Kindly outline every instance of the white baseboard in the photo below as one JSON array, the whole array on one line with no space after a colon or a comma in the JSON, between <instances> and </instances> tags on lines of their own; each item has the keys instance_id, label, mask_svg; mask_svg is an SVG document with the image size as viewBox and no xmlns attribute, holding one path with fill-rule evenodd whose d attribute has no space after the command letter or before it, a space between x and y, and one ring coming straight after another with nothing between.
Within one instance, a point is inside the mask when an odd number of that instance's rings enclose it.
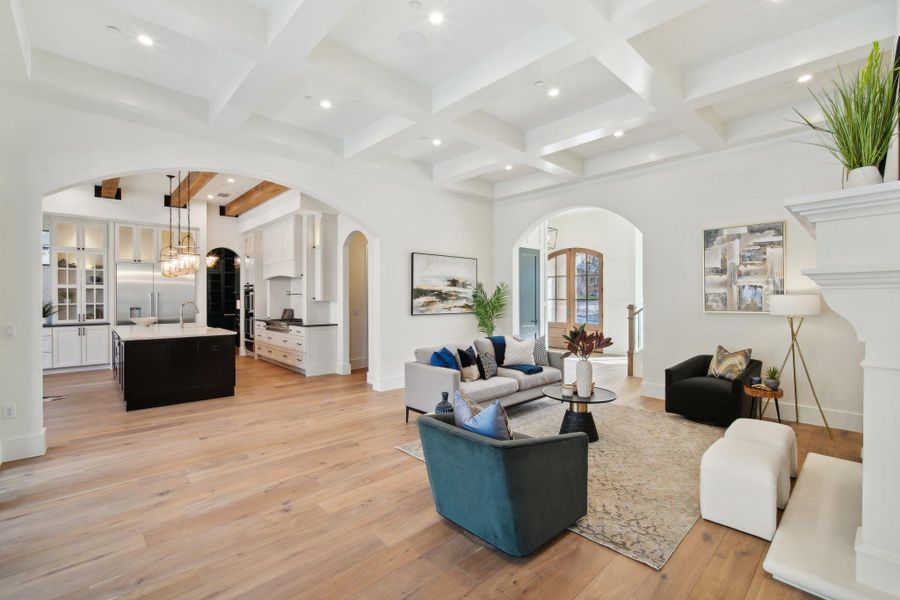
<instances>
[{"instance_id":1,"label":"white baseboard","mask_svg":"<svg viewBox=\"0 0 900 600\"><path fill-rule=\"evenodd\" d=\"M0 462L5 462L44 455L47 449L46 438L46 429L42 428L39 432L17 437L7 439L0 441Z\"/></svg>"},{"instance_id":2,"label":"white baseboard","mask_svg":"<svg viewBox=\"0 0 900 600\"><path fill-rule=\"evenodd\" d=\"M335 372L340 375L349 375L351 372L351 363L338 363Z\"/></svg>"},{"instance_id":3,"label":"white baseboard","mask_svg":"<svg viewBox=\"0 0 900 600\"><path fill-rule=\"evenodd\" d=\"M404 388L405 383L403 374L392 377L385 377L376 379L369 377L367 379L369 384L371 384L374 390L380 392Z\"/></svg>"},{"instance_id":4,"label":"white baseboard","mask_svg":"<svg viewBox=\"0 0 900 600\"><path fill-rule=\"evenodd\" d=\"M832 428L854 431L862 431L863 423L863 417L861 413L823 408L829 424ZM799 405L800 413L800 422L815 425L823 425L822 418L816 405ZM665 399L665 384L657 384L644 381L641 387L641 396L659 399ZM780 401L779 404L782 420L794 421L795 415L794 402ZM772 418L776 417L775 405L771 401L764 416Z\"/></svg>"},{"instance_id":5,"label":"white baseboard","mask_svg":"<svg viewBox=\"0 0 900 600\"><path fill-rule=\"evenodd\" d=\"M657 384L644 381L641 385L641 395L647 397L659 399L665 399L665 388L664 384Z\"/></svg>"},{"instance_id":6,"label":"white baseboard","mask_svg":"<svg viewBox=\"0 0 900 600\"><path fill-rule=\"evenodd\" d=\"M47 368L43 370L44 375L60 374L92 371L105 370L112 370L111 362L106 364L88 366L61 368Z\"/></svg>"}]
</instances>

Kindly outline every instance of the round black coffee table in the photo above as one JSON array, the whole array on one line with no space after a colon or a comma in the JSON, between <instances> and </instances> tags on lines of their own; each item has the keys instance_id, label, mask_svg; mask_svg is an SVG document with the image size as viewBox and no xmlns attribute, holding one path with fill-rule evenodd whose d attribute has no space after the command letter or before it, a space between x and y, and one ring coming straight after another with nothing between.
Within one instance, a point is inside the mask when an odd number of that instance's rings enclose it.
<instances>
[{"instance_id":1,"label":"round black coffee table","mask_svg":"<svg viewBox=\"0 0 900 600\"><path fill-rule=\"evenodd\" d=\"M594 388L592 396L584 398L574 394L570 397L563 397L561 384L543 387L542 392L547 397L563 402L568 402L569 405L560 428L560 434L576 432L583 432L587 434L591 443L599 439L593 416L589 411L588 405L608 403L617 399L616 394L610 390L602 388Z\"/></svg>"}]
</instances>

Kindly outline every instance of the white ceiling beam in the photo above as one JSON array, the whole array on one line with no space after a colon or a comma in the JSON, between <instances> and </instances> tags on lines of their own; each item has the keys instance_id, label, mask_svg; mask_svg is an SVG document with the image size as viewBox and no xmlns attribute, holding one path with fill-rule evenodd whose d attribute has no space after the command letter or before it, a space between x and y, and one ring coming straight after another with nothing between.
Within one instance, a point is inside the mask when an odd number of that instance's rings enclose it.
<instances>
[{"instance_id":1,"label":"white ceiling beam","mask_svg":"<svg viewBox=\"0 0 900 600\"><path fill-rule=\"evenodd\" d=\"M530 31L483 58L451 77L435 85L432 90L433 100L432 112L439 112L510 75L519 71L557 51L570 45L573 41L571 36L554 24L547 23Z\"/></svg>"},{"instance_id":2,"label":"white ceiling beam","mask_svg":"<svg viewBox=\"0 0 900 600\"><path fill-rule=\"evenodd\" d=\"M585 161L586 176L606 175L640 167L667 162L677 158L684 158L700 153L701 149L693 140L683 134L673 136L590 158Z\"/></svg>"},{"instance_id":3,"label":"white ceiling beam","mask_svg":"<svg viewBox=\"0 0 900 600\"><path fill-rule=\"evenodd\" d=\"M531 0L550 18L578 39L591 47L594 55L603 65L677 127L704 148L711 149L722 147L724 140L723 125L711 115L701 114L684 105L680 72L661 55L649 56L640 53L614 25L604 16L590 0Z\"/></svg>"},{"instance_id":4,"label":"white ceiling beam","mask_svg":"<svg viewBox=\"0 0 900 600\"><path fill-rule=\"evenodd\" d=\"M815 123L819 123L824 119L821 109L812 97L801 102L775 107L756 112L730 120L727 127L729 145L739 145L771 138L788 135L810 129L801 123L795 109Z\"/></svg>"},{"instance_id":5,"label":"white ceiling beam","mask_svg":"<svg viewBox=\"0 0 900 600\"><path fill-rule=\"evenodd\" d=\"M219 100L211 104L210 121L238 125L248 118L257 108L286 85L297 84L292 81L300 75L299 65L360 0L304 0L287 16L280 17L284 22L277 31L263 55L252 69L237 83L229 87Z\"/></svg>"},{"instance_id":6,"label":"white ceiling beam","mask_svg":"<svg viewBox=\"0 0 900 600\"><path fill-rule=\"evenodd\" d=\"M0 74L5 78L18 79L31 77L32 62L30 41L27 32L21 0L8 0L0 3Z\"/></svg>"},{"instance_id":7,"label":"white ceiling beam","mask_svg":"<svg viewBox=\"0 0 900 600\"><path fill-rule=\"evenodd\" d=\"M345 158L350 158L367 151L372 151L396 135L414 125L415 121L397 114L388 114L368 126L345 139L343 143L343 154Z\"/></svg>"},{"instance_id":8,"label":"white ceiling beam","mask_svg":"<svg viewBox=\"0 0 900 600\"><path fill-rule=\"evenodd\" d=\"M495 199L499 199L521 194L559 184L563 181L546 173L534 173L494 184L494 195Z\"/></svg>"},{"instance_id":9,"label":"white ceiling beam","mask_svg":"<svg viewBox=\"0 0 900 600\"><path fill-rule=\"evenodd\" d=\"M493 200L494 198L494 184L486 181L475 179L469 179L446 186L450 189L458 192L467 194L474 195Z\"/></svg>"},{"instance_id":10,"label":"white ceiling beam","mask_svg":"<svg viewBox=\"0 0 900 600\"><path fill-rule=\"evenodd\" d=\"M732 55L685 73L684 81L687 100L693 106L705 105L763 89L769 86L787 81L812 68L825 68L837 66L836 56L846 61L864 58L868 53L874 40L893 39L896 33L894 20L895 8L893 0L887 0L839 17L827 22L781 37L775 40ZM888 44L887 51L892 50L892 44Z\"/></svg>"},{"instance_id":11,"label":"white ceiling beam","mask_svg":"<svg viewBox=\"0 0 900 600\"><path fill-rule=\"evenodd\" d=\"M433 181L440 185L452 184L498 170L504 166L503 160L493 150L481 149L450 159L439 162L433 166Z\"/></svg>"},{"instance_id":12,"label":"white ceiling beam","mask_svg":"<svg viewBox=\"0 0 900 600\"><path fill-rule=\"evenodd\" d=\"M610 0L608 11L608 15L611 21L622 33L627 38L631 38L651 30L714 1L712 0Z\"/></svg>"},{"instance_id":13,"label":"white ceiling beam","mask_svg":"<svg viewBox=\"0 0 900 600\"><path fill-rule=\"evenodd\" d=\"M614 134L618 130L631 129L650 122L654 119L654 109L643 100L634 94L630 94L552 122L526 132L526 148L530 152L540 156L558 152Z\"/></svg>"}]
</instances>

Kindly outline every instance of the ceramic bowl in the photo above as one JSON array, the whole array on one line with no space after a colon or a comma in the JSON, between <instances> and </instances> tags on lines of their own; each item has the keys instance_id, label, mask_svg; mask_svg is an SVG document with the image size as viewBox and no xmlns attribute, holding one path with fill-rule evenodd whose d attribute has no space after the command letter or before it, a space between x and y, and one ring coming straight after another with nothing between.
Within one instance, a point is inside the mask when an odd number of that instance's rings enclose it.
<instances>
[{"instance_id":1,"label":"ceramic bowl","mask_svg":"<svg viewBox=\"0 0 900 600\"><path fill-rule=\"evenodd\" d=\"M149 327L157 322L157 317L136 317L131 319L133 323L141 327Z\"/></svg>"}]
</instances>

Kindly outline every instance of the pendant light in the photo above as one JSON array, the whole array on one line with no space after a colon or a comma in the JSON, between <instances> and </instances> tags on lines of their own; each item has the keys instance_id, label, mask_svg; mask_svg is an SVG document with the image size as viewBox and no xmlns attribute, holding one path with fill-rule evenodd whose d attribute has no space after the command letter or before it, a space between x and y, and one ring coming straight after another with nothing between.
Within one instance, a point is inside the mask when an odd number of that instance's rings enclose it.
<instances>
[{"instance_id":1,"label":"pendant light","mask_svg":"<svg viewBox=\"0 0 900 600\"><path fill-rule=\"evenodd\" d=\"M190 180L191 174L189 170L187 177L187 186L188 196L184 206L187 212L187 232L182 238L180 222L180 211L179 214L179 242L177 247L178 257L178 265L179 275L195 274L199 271L200 265L200 256L197 249L191 229L190 192ZM179 170L179 189L181 189L181 173Z\"/></svg>"},{"instance_id":2,"label":"pendant light","mask_svg":"<svg viewBox=\"0 0 900 600\"><path fill-rule=\"evenodd\" d=\"M173 210L172 203L173 183L174 175L166 175L169 179L169 196L170 200L169 207L169 233L168 244L161 249L159 258L160 266L160 272L162 276L170 278L178 276L176 265L178 257L178 253L173 246L173 235L174 237L172 212Z\"/></svg>"}]
</instances>

